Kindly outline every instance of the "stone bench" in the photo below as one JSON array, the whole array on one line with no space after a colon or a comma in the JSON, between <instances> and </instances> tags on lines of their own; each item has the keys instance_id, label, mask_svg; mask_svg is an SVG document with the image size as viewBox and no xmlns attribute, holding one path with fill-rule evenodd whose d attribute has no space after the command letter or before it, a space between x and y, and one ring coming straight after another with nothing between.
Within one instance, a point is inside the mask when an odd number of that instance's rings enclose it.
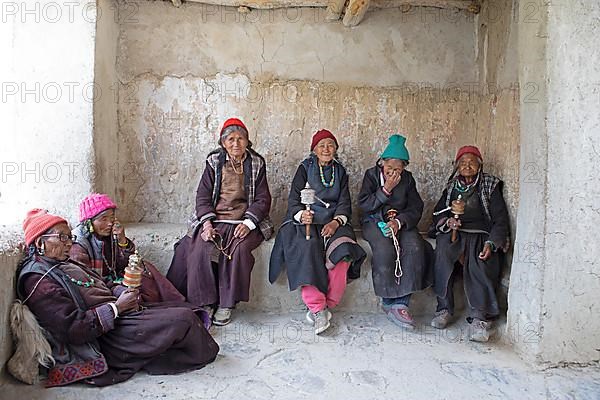
<instances>
[{"instance_id":1,"label":"stone bench","mask_svg":"<svg viewBox=\"0 0 600 400\"><path fill-rule=\"evenodd\" d=\"M287 278L283 272L279 278L272 286L268 281L268 269L270 256L274 243L274 238L261 244L254 252L256 261L252 275L249 303L240 303L240 309L261 311L275 313L301 311L305 309L298 290L290 292L287 283ZM141 255L153 263L165 275L170 264L173 253L173 244L186 233L186 224L144 223L126 225L126 233L136 244ZM372 283L371 273L371 250L366 240L359 236L357 241L367 253L367 258L361 269L361 277L349 284L343 299L338 308L342 310L358 312L380 312L379 298L375 296ZM431 315L435 312L435 296L430 288L425 291L414 295L411 301L411 311L416 315ZM456 284L455 289L456 310L461 310L464 306L464 296L461 284ZM431 239L427 240L435 246L435 241Z\"/></svg>"}]
</instances>

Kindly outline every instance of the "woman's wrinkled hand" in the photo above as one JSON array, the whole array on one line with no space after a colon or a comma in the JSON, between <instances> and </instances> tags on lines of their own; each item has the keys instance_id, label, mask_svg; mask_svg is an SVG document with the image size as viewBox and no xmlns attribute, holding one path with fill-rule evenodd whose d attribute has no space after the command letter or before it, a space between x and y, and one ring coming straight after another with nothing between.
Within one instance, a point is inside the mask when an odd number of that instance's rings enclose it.
<instances>
[{"instance_id":1,"label":"woman's wrinkled hand","mask_svg":"<svg viewBox=\"0 0 600 400\"><path fill-rule=\"evenodd\" d=\"M125 235L125 230L123 225L116 219L115 219L113 224L112 231L112 235L116 237L118 241L118 243L125 244L127 243L127 239Z\"/></svg>"},{"instance_id":2,"label":"woman's wrinkled hand","mask_svg":"<svg viewBox=\"0 0 600 400\"><path fill-rule=\"evenodd\" d=\"M479 254L479 258L484 261L488 260L491 257L492 253L492 249L490 244L489 243L485 243L483 249Z\"/></svg>"},{"instance_id":3,"label":"woman's wrinkled hand","mask_svg":"<svg viewBox=\"0 0 600 400\"><path fill-rule=\"evenodd\" d=\"M303 224L312 224L314 213L314 211L310 210L304 210L301 215L300 223L301 222Z\"/></svg>"},{"instance_id":4,"label":"woman's wrinkled hand","mask_svg":"<svg viewBox=\"0 0 600 400\"><path fill-rule=\"evenodd\" d=\"M397 220L396 219L392 219L386 224L386 228L394 234L395 236L400 229L401 228Z\"/></svg>"},{"instance_id":5,"label":"woman's wrinkled hand","mask_svg":"<svg viewBox=\"0 0 600 400\"><path fill-rule=\"evenodd\" d=\"M454 230L458 230L461 226L461 222L459 219L453 218L448 218L447 222L446 220L446 224L450 229Z\"/></svg>"},{"instance_id":6,"label":"woman's wrinkled hand","mask_svg":"<svg viewBox=\"0 0 600 400\"><path fill-rule=\"evenodd\" d=\"M116 301L115 304L120 315L132 311L137 311L139 308L139 291L136 289L128 289L121 294Z\"/></svg>"},{"instance_id":7,"label":"woman's wrinkled hand","mask_svg":"<svg viewBox=\"0 0 600 400\"><path fill-rule=\"evenodd\" d=\"M321 236L325 237L326 238L333 236L339 227L340 225L337 220L333 220L328 223L324 225L321 231Z\"/></svg>"},{"instance_id":8,"label":"woman's wrinkled hand","mask_svg":"<svg viewBox=\"0 0 600 400\"><path fill-rule=\"evenodd\" d=\"M250 228L249 227L242 223L237 225L234 231L234 237L242 239L246 237L250 232Z\"/></svg>"},{"instance_id":9,"label":"woman's wrinkled hand","mask_svg":"<svg viewBox=\"0 0 600 400\"><path fill-rule=\"evenodd\" d=\"M401 172L397 171L393 171L392 173L386 176L386 181L385 179L384 187L387 191L387 192L391 193L396 186L400 183L401 179Z\"/></svg>"},{"instance_id":10,"label":"woman's wrinkled hand","mask_svg":"<svg viewBox=\"0 0 600 400\"><path fill-rule=\"evenodd\" d=\"M206 242L209 241L214 238L217 232L213 227L211 222L209 221L203 225L203 230L201 234L201 236L202 240Z\"/></svg>"}]
</instances>

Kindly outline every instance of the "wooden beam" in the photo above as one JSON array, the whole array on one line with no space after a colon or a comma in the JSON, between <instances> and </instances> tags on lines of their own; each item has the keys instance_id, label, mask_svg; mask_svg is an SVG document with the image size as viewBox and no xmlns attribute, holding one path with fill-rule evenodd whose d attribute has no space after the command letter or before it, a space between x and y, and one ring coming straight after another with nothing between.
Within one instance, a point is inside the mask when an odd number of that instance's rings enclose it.
<instances>
[{"instance_id":1,"label":"wooden beam","mask_svg":"<svg viewBox=\"0 0 600 400\"><path fill-rule=\"evenodd\" d=\"M370 4L370 0L350 0L347 7L346 6L346 11L344 16L343 21L344 26L348 27L352 27L358 25L363 19L365 14L368 9Z\"/></svg>"},{"instance_id":2,"label":"wooden beam","mask_svg":"<svg viewBox=\"0 0 600 400\"><path fill-rule=\"evenodd\" d=\"M326 20L331 21L335 21L340 19L345 5L347 0L329 0L327 7L326 14Z\"/></svg>"},{"instance_id":3,"label":"wooden beam","mask_svg":"<svg viewBox=\"0 0 600 400\"><path fill-rule=\"evenodd\" d=\"M187 0L185 1L214 5L237 7L244 6L253 9L272 9L296 7L317 7L328 8L332 2L341 2L341 0ZM453 8L476 13L479 9L481 0L370 0L370 4L369 8L373 9L390 8L404 8L410 6L417 7L421 6L425 7L448 8ZM340 7L336 4L331 8L336 10ZM174 2L182 0L170 0Z\"/></svg>"}]
</instances>

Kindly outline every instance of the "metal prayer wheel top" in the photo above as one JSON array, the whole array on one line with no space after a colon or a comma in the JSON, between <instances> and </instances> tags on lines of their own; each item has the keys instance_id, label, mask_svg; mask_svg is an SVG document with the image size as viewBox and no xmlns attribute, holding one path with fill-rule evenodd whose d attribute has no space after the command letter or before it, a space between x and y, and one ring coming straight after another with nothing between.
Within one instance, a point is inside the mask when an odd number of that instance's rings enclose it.
<instances>
[{"instance_id":1,"label":"metal prayer wheel top","mask_svg":"<svg viewBox=\"0 0 600 400\"><path fill-rule=\"evenodd\" d=\"M317 201L322 203L326 208L330 208L330 204L322 200L316 195L316 191L310 187L310 184L306 181L305 188L300 191L300 199L302 204L307 205L311 205L316 203Z\"/></svg>"}]
</instances>

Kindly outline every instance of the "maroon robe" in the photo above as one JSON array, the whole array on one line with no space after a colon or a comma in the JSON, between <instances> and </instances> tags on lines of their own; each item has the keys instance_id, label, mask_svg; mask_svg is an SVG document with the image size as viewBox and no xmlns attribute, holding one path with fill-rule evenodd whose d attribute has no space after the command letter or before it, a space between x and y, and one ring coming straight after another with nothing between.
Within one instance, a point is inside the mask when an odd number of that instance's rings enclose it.
<instances>
[{"instance_id":1,"label":"maroon robe","mask_svg":"<svg viewBox=\"0 0 600 400\"><path fill-rule=\"evenodd\" d=\"M241 219L250 219L257 227L242 240L233 238L234 224L213 222L213 227L221 234L223 244L231 244L228 251L231 255L231 259L219 252L216 259L212 256L216 246L211 242L205 242L200 236L203 223L208 220L215 220L218 214L217 207L219 203L222 185L223 165L228 162L224 149L210 154L197 190L196 203L196 217L189 232L175 246L175 253L167 277L186 298L188 302L198 306L213 305L230 308L234 307L237 302L249 300L250 277L255 260L251 252L272 232L272 224L268 218L271 204L271 196L267 182L265 163L263 158L252 150L247 150L247 155L243 163L244 189L247 203L247 207Z\"/></svg>"}]
</instances>

